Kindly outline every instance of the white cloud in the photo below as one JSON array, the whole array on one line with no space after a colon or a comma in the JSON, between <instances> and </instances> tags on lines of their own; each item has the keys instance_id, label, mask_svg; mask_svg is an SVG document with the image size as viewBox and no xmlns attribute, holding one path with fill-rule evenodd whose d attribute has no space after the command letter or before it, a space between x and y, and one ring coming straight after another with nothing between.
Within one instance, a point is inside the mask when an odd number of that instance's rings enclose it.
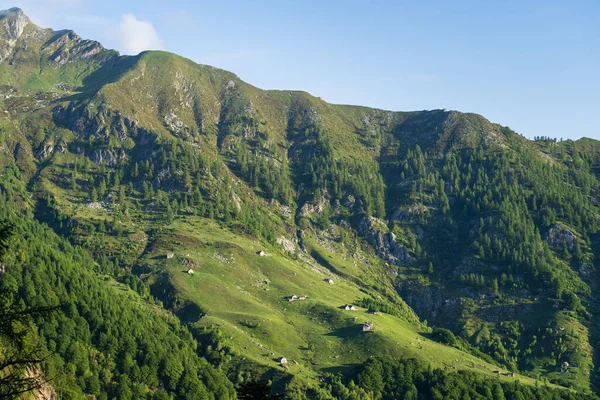
<instances>
[{"instance_id":1,"label":"white cloud","mask_svg":"<svg viewBox=\"0 0 600 400\"><path fill-rule=\"evenodd\" d=\"M147 21L138 20L136 16L132 14L125 14L122 17L118 27L118 39L120 43L120 51L124 54L134 55L146 50L160 50L164 49L163 44L153 26L151 22Z\"/></svg>"}]
</instances>

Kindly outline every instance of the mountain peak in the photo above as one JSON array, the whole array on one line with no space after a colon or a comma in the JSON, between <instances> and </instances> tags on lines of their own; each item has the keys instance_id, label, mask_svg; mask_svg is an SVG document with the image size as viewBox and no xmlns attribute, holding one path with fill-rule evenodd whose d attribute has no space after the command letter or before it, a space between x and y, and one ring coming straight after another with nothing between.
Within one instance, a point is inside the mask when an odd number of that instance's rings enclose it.
<instances>
[{"instance_id":1,"label":"mountain peak","mask_svg":"<svg viewBox=\"0 0 600 400\"><path fill-rule=\"evenodd\" d=\"M10 14L24 14L22 10L23 9L21 9L17 7L12 7L12 8L4 10L0 10L0 18L2 18Z\"/></svg>"},{"instance_id":2,"label":"mountain peak","mask_svg":"<svg viewBox=\"0 0 600 400\"><path fill-rule=\"evenodd\" d=\"M1 30L4 30L5 34L3 35L6 39L14 41L18 39L21 35L26 25L31 22L30 20L20 8L14 7L9 9L0 11L0 19L4 21L4 23Z\"/></svg>"}]
</instances>

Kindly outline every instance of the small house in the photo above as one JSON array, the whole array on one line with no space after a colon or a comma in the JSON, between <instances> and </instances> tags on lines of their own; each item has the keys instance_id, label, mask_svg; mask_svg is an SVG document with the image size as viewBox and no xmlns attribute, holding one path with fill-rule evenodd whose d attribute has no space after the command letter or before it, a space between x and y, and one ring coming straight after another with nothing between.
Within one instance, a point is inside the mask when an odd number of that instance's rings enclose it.
<instances>
[{"instance_id":1,"label":"small house","mask_svg":"<svg viewBox=\"0 0 600 400\"><path fill-rule=\"evenodd\" d=\"M335 284L334 283L334 281L330 278L326 279L325 278L325 282L331 285Z\"/></svg>"},{"instance_id":2,"label":"small house","mask_svg":"<svg viewBox=\"0 0 600 400\"><path fill-rule=\"evenodd\" d=\"M167 252L166 258L168 259L172 259L174 257L174 253L173 252L169 252L168 254Z\"/></svg>"},{"instance_id":3,"label":"small house","mask_svg":"<svg viewBox=\"0 0 600 400\"><path fill-rule=\"evenodd\" d=\"M189 275L193 275L194 274L194 270L190 268L190 270L189 268L187 272Z\"/></svg>"},{"instance_id":4,"label":"small house","mask_svg":"<svg viewBox=\"0 0 600 400\"><path fill-rule=\"evenodd\" d=\"M369 313L367 314L378 315L379 313L379 312L371 308L369 308L367 312Z\"/></svg>"},{"instance_id":5,"label":"small house","mask_svg":"<svg viewBox=\"0 0 600 400\"><path fill-rule=\"evenodd\" d=\"M355 311L356 309L355 305L347 304L344 306L344 310L349 311Z\"/></svg>"},{"instance_id":6,"label":"small house","mask_svg":"<svg viewBox=\"0 0 600 400\"><path fill-rule=\"evenodd\" d=\"M363 325L363 332L369 331L373 331L374 327L374 323L372 322L365 322Z\"/></svg>"},{"instance_id":7,"label":"small house","mask_svg":"<svg viewBox=\"0 0 600 400\"><path fill-rule=\"evenodd\" d=\"M256 253L259 257L263 257L268 256L268 254L262 250L261 250Z\"/></svg>"},{"instance_id":8,"label":"small house","mask_svg":"<svg viewBox=\"0 0 600 400\"><path fill-rule=\"evenodd\" d=\"M288 363L288 361L286 357L280 357L279 360L280 364L282 364L283 365Z\"/></svg>"},{"instance_id":9,"label":"small house","mask_svg":"<svg viewBox=\"0 0 600 400\"><path fill-rule=\"evenodd\" d=\"M514 372L507 372L506 375L508 377L514 377Z\"/></svg>"}]
</instances>

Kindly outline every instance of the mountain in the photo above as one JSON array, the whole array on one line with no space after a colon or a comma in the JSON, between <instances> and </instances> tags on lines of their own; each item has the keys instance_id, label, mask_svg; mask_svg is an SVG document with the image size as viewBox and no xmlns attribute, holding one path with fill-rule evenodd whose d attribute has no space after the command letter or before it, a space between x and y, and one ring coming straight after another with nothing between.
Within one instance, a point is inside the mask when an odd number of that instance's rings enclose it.
<instances>
[{"instance_id":1,"label":"mountain","mask_svg":"<svg viewBox=\"0 0 600 400\"><path fill-rule=\"evenodd\" d=\"M152 51L126 57L71 32L37 28L19 8L0 13L0 216L14 225L15 237L5 257L0 280L6 310L58 306L51 314L33 315L25 323L40 352L52 355L34 373L47 378L58 398L228 398L266 389L290 398L444 398L487 397L530 398L593 397L599 382L594 364L598 339L597 264L600 222L598 171L600 142L589 139L561 142L544 137L531 141L478 115L442 110L399 112L327 103L302 91L261 91L231 73L165 52ZM18 350L18 346L4 337L3 347Z\"/></svg>"}]
</instances>

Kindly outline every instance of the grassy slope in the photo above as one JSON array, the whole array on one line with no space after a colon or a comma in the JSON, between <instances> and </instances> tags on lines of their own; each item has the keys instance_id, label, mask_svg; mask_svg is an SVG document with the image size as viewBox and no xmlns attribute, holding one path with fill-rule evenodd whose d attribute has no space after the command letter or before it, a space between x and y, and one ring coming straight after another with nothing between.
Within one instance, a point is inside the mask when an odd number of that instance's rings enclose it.
<instances>
[{"instance_id":1,"label":"grassy slope","mask_svg":"<svg viewBox=\"0 0 600 400\"><path fill-rule=\"evenodd\" d=\"M199 218L186 218L166 228L174 230L175 234L162 236L143 259L157 269L166 269L179 293L187 300L197 303L208 314L197 322L198 326L219 325L225 337L231 337L229 343L248 359L269 367L277 367L280 355L297 361L298 365L291 363L290 372L312 378L319 372L344 370L363 362L371 356L413 357L428 362L437 367L452 366L491 375L499 368L462 351L430 340L426 336L428 329L415 321L410 314L403 318L384 314L370 315L365 309L359 308L355 311L342 311L339 306L353 302L366 295L357 284L334 274L325 268L285 257L280 249L268 246L252 238L233 234L212 221ZM322 247L322 251L336 268L344 269L339 259ZM187 274L188 265L182 261L186 257L198 264L193 275ZM283 298L293 294L309 296L305 301L288 302ZM375 332L361 332L364 321L374 321ZM530 378L519 376L515 378L530 385L536 382ZM261 249L271 255L262 258L255 254ZM172 250L176 255L172 260L166 260L166 254ZM335 282L332 286L323 281L330 276ZM512 380L501 375L502 380Z\"/></svg>"}]
</instances>

